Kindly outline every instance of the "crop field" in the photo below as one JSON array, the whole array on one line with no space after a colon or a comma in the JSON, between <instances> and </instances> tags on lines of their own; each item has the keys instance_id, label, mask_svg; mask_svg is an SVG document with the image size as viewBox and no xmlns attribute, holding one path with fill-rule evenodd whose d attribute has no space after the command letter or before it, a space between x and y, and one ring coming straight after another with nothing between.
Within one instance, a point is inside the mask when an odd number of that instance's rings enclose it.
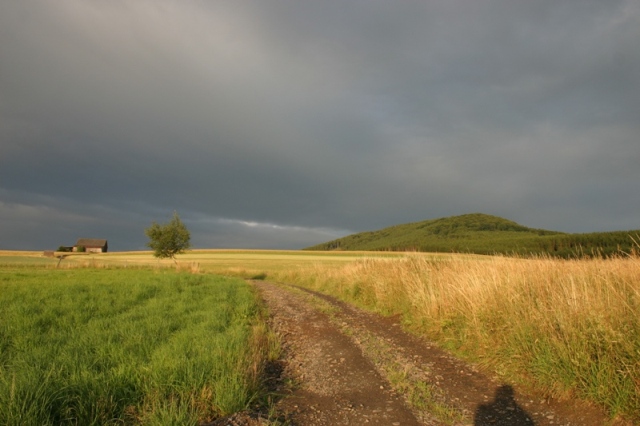
<instances>
[{"instance_id":1,"label":"crop field","mask_svg":"<svg viewBox=\"0 0 640 426\"><path fill-rule=\"evenodd\" d=\"M277 356L277 347L270 338L262 317L262 309L251 287L242 280L211 275L181 273L169 270L94 268L55 269L55 264L43 267L37 259L27 270L24 258L18 257L0 267L0 425L36 425L169 424L192 425L244 409L260 395L260 372L265 359Z\"/></svg>"}]
</instances>

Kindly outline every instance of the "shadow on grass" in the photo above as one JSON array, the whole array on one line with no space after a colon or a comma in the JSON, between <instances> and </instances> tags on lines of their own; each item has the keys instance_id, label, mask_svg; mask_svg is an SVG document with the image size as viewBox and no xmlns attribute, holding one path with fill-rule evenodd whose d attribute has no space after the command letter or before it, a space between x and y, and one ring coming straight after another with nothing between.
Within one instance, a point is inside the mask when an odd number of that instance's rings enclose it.
<instances>
[{"instance_id":1,"label":"shadow on grass","mask_svg":"<svg viewBox=\"0 0 640 426\"><path fill-rule=\"evenodd\" d=\"M535 423L529 414L517 404L514 398L514 391L512 387L508 385L503 385L496 389L495 397L493 401L487 404L483 404L478 407L475 413L474 426L520 426L535 425Z\"/></svg>"},{"instance_id":2,"label":"shadow on grass","mask_svg":"<svg viewBox=\"0 0 640 426\"><path fill-rule=\"evenodd\" d=\"M265 280L267 278L267 274L265 273L261 273L251 277L252 280Z\"/></svg>"}]
</instances>

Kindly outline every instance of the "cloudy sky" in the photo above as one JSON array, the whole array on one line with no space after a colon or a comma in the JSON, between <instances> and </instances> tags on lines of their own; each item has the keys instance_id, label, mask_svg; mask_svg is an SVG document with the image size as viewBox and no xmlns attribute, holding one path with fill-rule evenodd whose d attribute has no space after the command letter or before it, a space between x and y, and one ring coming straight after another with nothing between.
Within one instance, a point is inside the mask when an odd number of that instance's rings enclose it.
<instances>
[{"instance_id":1,"label":"cloudy sky","mask_svg":"<svg viewBox=\"0 0 640 426\"><path fill-rule=\"evenodd\" d=\"M73 244L79 237L108 238L111 250L143 249L147 241L143 231L152 221L167 222L175 209L192 232L192 244L199 248L301 248L356 232L397 224L475 212L495 214L528 226L570 232L640 229L640 3L636 0L450 0L444 1L312 0L55 0L0 1L0 249L38 250Z\"/></svg>"}]
</instances>

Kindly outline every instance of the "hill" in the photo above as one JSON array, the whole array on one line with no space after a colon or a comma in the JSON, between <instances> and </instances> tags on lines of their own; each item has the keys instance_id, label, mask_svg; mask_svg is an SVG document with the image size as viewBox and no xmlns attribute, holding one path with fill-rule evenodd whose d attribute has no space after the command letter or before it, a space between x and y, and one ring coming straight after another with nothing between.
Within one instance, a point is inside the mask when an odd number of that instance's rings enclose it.
<instances>
[{"instance_id":1,"label":"hill","mask_svg":"<svg viewBox=\"0 0 640 426\"><path fill-rule=\"evenodd\" d=\"M355 234L307 248L306 250L345 250L390 251L453 252L484 254L518 254L522 255L543 254L565 257L596 254L606 256L622 251L627 253L638 248L632 238L640 234L640 230L581 234L572 234L541 229L530 228L500 217L478 213L474 213L393 226L379 230Z\"/></svg>"}]
</instances>

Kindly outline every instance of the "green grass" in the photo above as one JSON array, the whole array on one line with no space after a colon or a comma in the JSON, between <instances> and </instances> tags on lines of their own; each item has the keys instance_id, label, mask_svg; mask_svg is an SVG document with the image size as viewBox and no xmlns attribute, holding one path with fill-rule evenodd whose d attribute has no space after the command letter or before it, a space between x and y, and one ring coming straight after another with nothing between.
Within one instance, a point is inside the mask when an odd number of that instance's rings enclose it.
<instances>
[{"instance_id":1,"label":"green grass","mask_svg":"<svg viewBox=\"0 0 640 426\"><path fill-rule=\"evenodd\" d=\"M547 394L570 398L584 398L606 409L612 417L619 415L640 421L640 318L637 314L640 307L639 256L599 257L566 260L553 257L523 258L453 254L332 251L328 252L306 251L295 252L275 251L195 250L178 257L178 268L249 278L259 276L269 280L299 284L338 296L349 302L386 314L403 314L405 325L457 354L482 365L511 383L530 385ZM99 268L128 267L130 274L143 273L153 276L153 272L130 269L153 267L158 277L177 268L172 261L157 261L148 251L77 256L73 255L63 261L58 270L53 266L39 265L0 268L0 300L5 299L2 277L23 274L40 274L44 277L87 272L82 266L93 265ZM150 425L151 414L144 417L138 413L154 413L156 424L170 423L167 418L189 414L189 404L171 402L179 400L171 396L146 400L157 402L134 406L133 413ZM5 331L6 303L0 302L0 333ZM29 299L34 292L28 289L24 298ZM6 365L2 354L0 365Z\"/></svg>"},{"instance_id":2,"label":"green grass","mask_svg":"<svg viewBox=\"0 0 640 426\"><path fill-rule=\"evenodd\" d=\"M266 328L259 322L260 308L250 287L241 280L213 276L149 270L79 269L63 270L34 269L30 270L0 270L0 425L194 424L246 408L258 394L260 362L264 357Z\"/></svg>"},{"instance_id":3,"label":"green grass","mask_svg":"<svg viewBox=\"0 0 640 426\"><path fill-rule=\"evenodd\" d=\"M358 233L311 247L307 250L338 250L409 251L459 253L523 255L544 254L567 258L586 255L597 255L610 256L622 252L630 253L636 245L633 239L640 231L626 231L580 234L571 234L546 230L529 228L499 217L476 213L399 225L375 231Z\"/></svg>"}]
</instances>

